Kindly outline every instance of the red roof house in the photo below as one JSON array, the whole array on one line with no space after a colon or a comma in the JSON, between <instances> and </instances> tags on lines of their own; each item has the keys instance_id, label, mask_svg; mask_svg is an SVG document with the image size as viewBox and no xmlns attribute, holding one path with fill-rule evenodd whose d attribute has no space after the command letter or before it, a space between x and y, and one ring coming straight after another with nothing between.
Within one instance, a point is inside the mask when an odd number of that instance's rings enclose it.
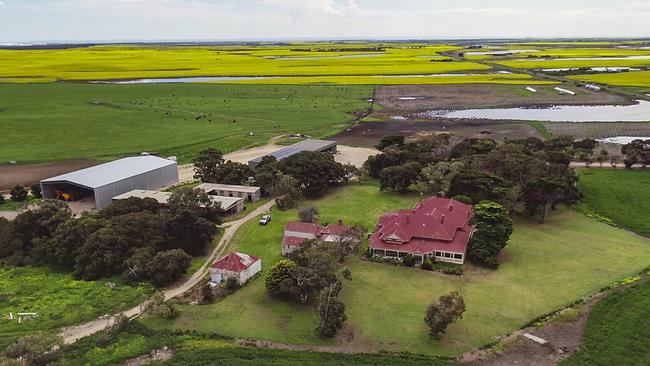
<instances>
[{"instance_id":1,"label":"red roof house","mask_svg":"<svg viewBox=\"0 0 650 366\"><path fill-rule=\"evenodd\" d=\"M290 221L285 224L282 250L282 254L286 256L300 247L304 241L312 239L321 239L328 242L337 242L341 235L350 230L350 227L343 225L340 220L335 224L331 224L326 226L310 223Z\"/></svg>"},{"instance_id":2,"label":"red roof house","mask_svg":"<svg viewBox=\"0 0 650 366\"><path fill-rule=\"evenodd\" d=\"M370 246L371 254L386 257L394 257L401 258L408 254L412 254L418 263L425 258L442 261L462 264L465 258L468 244L474 229L470 222L473 212L472 206L450 199L433 197L417 203L413 209L389 213L380 218L375 230L370 239Z\"/></svg>"},{"instance_id":3,"label":"red roof house","mask_svg":"<svg viewBox=\"0 0 650 366\"><path fill-rule=\"evenodd\" d=\"M213 263L210 269L211 275L211 282L219 283L231 277L235 277L240 285L244 284L251 277L261 270L261 260L259 257L237 252L232 252Z\"/></svg>"}]
</instances>

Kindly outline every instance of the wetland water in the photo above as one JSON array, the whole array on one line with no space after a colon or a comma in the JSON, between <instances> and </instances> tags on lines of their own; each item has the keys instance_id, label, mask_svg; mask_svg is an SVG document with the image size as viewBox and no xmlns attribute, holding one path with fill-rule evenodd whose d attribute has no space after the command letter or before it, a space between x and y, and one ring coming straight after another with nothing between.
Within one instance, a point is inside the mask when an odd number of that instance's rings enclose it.
<instances>
[{"instance_id":1,"label":"wetland water","mask_svg":"<svg viewBox=\"0 0 650 366\"><path fill-rule=\"evenodd\" d=\"M643 122L650 121L650 102L639 100L635 105L608 105L574 106L563 105L546 108L505 108L483 109L449 110L432 110L421 113L420 117L431 118L465 119L504 120L537 121L560 122Z\"/></svg>"},{"instance_id":2,"label":"wetland water","mask_svg":"<svg viewBox=\"0 0 650 366\"><path fill-rule=\"evenodd\" d=\"M249 80L275 79L280 78L304 78L311 77L315 78L328 76L315 76L308 75L304 76L211 76L189 77L152 78L133 79L125 80L103 80L89 81L89 83L98 84L142 84L165 83L203 83L228 81ZM392 75L388 74L382 75L360 75L364 77L383 78L416 78L455 77L470 76L485 75L487 74L451 73L446 74L404 74ZM359 75L341 75L342 78L348 76L353 77Z\"/></svg>"}]
</instances>

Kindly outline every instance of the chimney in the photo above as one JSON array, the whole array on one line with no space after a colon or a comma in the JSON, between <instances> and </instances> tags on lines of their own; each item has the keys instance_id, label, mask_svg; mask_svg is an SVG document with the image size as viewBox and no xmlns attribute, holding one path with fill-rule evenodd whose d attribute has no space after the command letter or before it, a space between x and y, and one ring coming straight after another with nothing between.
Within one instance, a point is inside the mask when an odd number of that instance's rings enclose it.
<instances>
[{"instance_id":1,"label":"chimney","mask_svg":"<svg viewBox=\"0 0 650 366\"><path fill-rule=\"evenodd\" d=\"M337 221L338 225L343 225L343 220L342 219L338 219Z\"/></svg>"},{"instance_id":2,"label":"chimney","mask_svg":"<svg viewBox=\"0 0 650 366\"><path fill-rule=\"evenodd\" d=\"M448 210L451 212L453 212L453 208L454 208L453 204L450 203L448 207Z\"/></svg>"},{"instance_id":3,"label":"chimney","mask_svg":"<svg viewBox=\"0 0 650 366\"><path fill-rule=\"evenodd\" d=\"M409 224L410 218L410 214L406 214L405 217L406 224Z\"/></svg>"},{"instance_id":4,"label":"chimney","mask_svg":"<svg viewBox=\"0 0 650 366\"><path fill-rule=\"evenodd\" d=\"M445 219L445 215L443 214L442 213L440 221L442 225L443 223L444 225Z\"/></svg>"}]
</instances>

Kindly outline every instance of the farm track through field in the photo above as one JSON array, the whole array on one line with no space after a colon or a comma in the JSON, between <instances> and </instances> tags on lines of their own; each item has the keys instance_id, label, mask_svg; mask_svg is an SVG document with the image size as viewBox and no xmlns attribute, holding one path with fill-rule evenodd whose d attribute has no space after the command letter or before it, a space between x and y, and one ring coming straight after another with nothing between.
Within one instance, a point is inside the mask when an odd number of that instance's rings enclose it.
<instances>
[{"instance_id":1,"label":"farm track through field","mask_svg":"<svg viewBox=\"0 0 650 366\"><path fill-rule=\"evenodd\" d=\"M204 264L193 275L176 286L168 289L164 291L165 299L171 299L179 296L190 290L201 282L208 273L210 263L220 257L239 228L244 224L260 215L269 211L275 203L275 199L259 207L241 219L226 223L222 227L224 233L218 244L210 254ZM125 311L107 318L100 318L81 324L64 328L59 331L59 335L63 338L64 343L69 344L73 343L80 339L110 327L117 320L119 316L125 316L130 319L136 318L142 314L143 309L147 302L145 302Z\"/></svg>"}]
</instances>

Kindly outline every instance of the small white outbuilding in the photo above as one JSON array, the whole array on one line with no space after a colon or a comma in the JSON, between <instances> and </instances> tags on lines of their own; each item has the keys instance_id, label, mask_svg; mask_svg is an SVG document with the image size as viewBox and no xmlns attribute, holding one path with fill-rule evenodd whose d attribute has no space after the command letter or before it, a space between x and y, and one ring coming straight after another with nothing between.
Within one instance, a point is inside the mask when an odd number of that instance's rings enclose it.
<instances>
[{"instance_id":1,"label":"small white outbuilding","mask_svg":"<svg viewBox=\"0 0 650 366\"><path fill-rule=\"evenodd\" d=\"M238 252L232 252L215 262L210 268L211 276L211 282L216 283L220 283L232 277L237 279L238 284L242 285L248 281L252 277L256 274L261 271L261 258Z\"/></svg>"}]
</instances>

